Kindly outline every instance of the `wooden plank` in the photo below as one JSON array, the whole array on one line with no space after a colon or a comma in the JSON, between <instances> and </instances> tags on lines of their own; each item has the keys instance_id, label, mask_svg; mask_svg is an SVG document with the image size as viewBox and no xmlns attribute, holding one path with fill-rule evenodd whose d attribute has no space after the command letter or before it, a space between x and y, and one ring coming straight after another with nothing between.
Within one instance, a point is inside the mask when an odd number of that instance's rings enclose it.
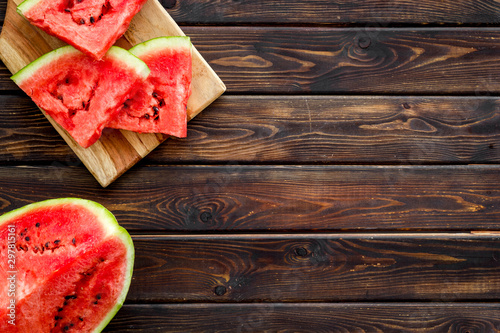
<instances>
[{"instance_id":1,"label":"wooden plank","mask_svg":"<svg viewBox=\"0 0 500 333\"><path fill-rule=\"evenodd\" d=\"M275 163L284 164L319 163L323 164L342 163L418 164L427 163L498 163L500 159L499 101L497 97L427 97L405 96L399 97L347 96L223 96L209 107L204 113L189 123L187 139L170 139L145 158L147 164L197 163ZM11 95L0 96L0 106L2 117L0 125L0 160L16 163L63 163L73 155L70 150L28 98Z\"/></svg>"},{"instance_id":2,"label":"wooden plank","mask_svg":"<svg viewBox=\"0 0 500 333\"><path fill-rule=\"evenodd\" d=\"M200 304L153 304L149 305L125 304L107 327L105 332L214 332L326 332L374 332L397 333L403 332L426 333L457 332L497 332L500 327L500 303L462 303L458 304L448 303L343 303L339 304L325 303L310 303L224 304L202 303Z\"/></svg>"},{"instance_id":3,"label":"wooden plank","mask_svg":"<svg viewBox=\"0 0 500 333\"><path fill-rule=\"evenodd\" d=\"M133 278L128 296L128 302L156 303L161 302L232 302L375 301L461 301L486 300L497 301L500 296L500 236L461 234L342 234L223 235L133 236L136 252L136 260Z\"/></svg>"},{"instance_id":4,"label":"wooden plank","mask_svg":"<svg viewBox=\"0 0 500 333\"><path fill-rule=\"evenodd\" d=\"M183 27L183 31L190 37L200 52L225 83L230 93L295 94L305 93L336 94L455 94L477 96L492 96L500 93L500 68L496 65L500 60L500 28L423 28L419 29L399 28L339 28L313 27L200 27ZM0 89L11 89L11 82L1 81Z\"/></svg>"},{"instance_id":5,"label":"wooden plank","mask_svg":"<svg viewBox=\"0 0 500 333\"><path fill-rule=\"evenodd\" d=\"M50 122L91 173L103 187L107 186L154 149L168 137L158 134L142 134L108 129L104 131L101 138L94 144L86 149L77 144L70 135L49 116L47 116ZM14 73L47 52L64 45L62 41L48 35L32 25L16 12L16 6L23 0L9 0L5 22L0 37L0 57L8 69ZM182 31L171 18L161 5L155 0L149 0L131 22L130 26L119 45L123 47L129 47L136 44L160 36L183 35ZM192 93L188 102L187 109L189 120L195 116L225 91L225 86L195 48L193 48L193 56Z\"/></svg>"},{"instance_id":6,"label":"wooden plank","mask_svg":"<svg viewBox=\"0 0 500 333\"><path fill-rule=\"evenodd\" d=\"M484 230L498 231L500 216L500 166L261 166L248 166L233 164L222 166L137 166L106 190L101 190L84 169L78 166L78 160L71 159L63 163L57 162L47 167L0 167L0 212L5 212L31 202L54 197L81 197L98 201L113 211L121 224L131 231L179 231L186 232L209 231L345 231L397 230L458 231Z\"/></svg>"},{"instance_id":7,"label":"wooden plank","mask_svg":"<svg viewBox=\"0 0 500 333\"><path fill-rule=\"evenodd\" d=\"M496 24L500 23L500 5L497 1L485 0L474 1L470 0L446 0L438 2L430 0L417 1L405 0L393 0L389 1L379 0L352 1L344 0L334 2L326 0L256 1L244 0L240 1L228 0L221 0L216 2L208 0L163 0L162 4L167 8L176 21L182 24L328 24L366 24L372 26L386 26L390 24Z\"/></svg>"},{"instance_id":8,"label":"wooden plank","mask_svg":"<svg viewBox=\"0 0 500 333\"><path fill-rule=\"evenodd\" d=\"M396 28L347 28L343 29L296 27L184 27L185 33L192 37L199 50L228 86L228 91L235 93L247 92L256 93L366 93L388 94L392 93L413 94L497 94L500 90L500 70L496 64L500 59L500 30L496 28L426 28L418 29Z\"/></svg>"}]
</instances>

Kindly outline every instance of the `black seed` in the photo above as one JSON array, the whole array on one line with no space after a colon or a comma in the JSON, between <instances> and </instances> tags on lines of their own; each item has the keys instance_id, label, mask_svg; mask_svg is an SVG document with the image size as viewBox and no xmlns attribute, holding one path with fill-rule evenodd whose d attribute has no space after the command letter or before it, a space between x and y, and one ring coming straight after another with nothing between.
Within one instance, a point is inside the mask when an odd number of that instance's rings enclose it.
<instances>
[{"instance_id":1,"label":"black seed","mask_svg":"<svg viewBox=\"0 0 500 333\"><path fill-rule=\"evenodd\" d=\"M63 100L63 98L60 94L59 96L58 94L57 99L62 100Z\"/></svg>"},{"instance_id":2,"label":"black seed","mask_svg":"<svg viewBox=\"0 0 500 333\"><path fill-rule=\"evenodd\" d=\"M36 227L40 227L40 223L36 223L35 227L36 225Z\"/></svg>"},{"instance_id":3,"label":"black seed","mask_svg":"<svg viewBox=\"0 0 500 333\"><path fill-rule=\"evenodd\" d=\"M64 11L66 12L70 12L72 11L68 8L65 8Z\"/></svg>"},{"instance_id":4,"label":"black seed","mask_svg":"<svg viewBox=\"0 0 500 333\"><path fill-rule=\"evenodd\" d=\"M84 108L85 110L86 105L84 101L82 101L82 108Z\"/></svg>"},{"instance_id":5,"label":"black seed","mask_svg":"<svg viewBox=\"0 0 500 333\"><path fill-rule=\"evenodd\" d=\"M65 326L64 329L64 331L68 331L69 330L69 326Z\"/></svg>"},{"instance_id":6,"label":"black seed","mask_svg":"<svg viewBox=\"0 0 500 333\"><path fill-rule=\"evenodd\" d=\"M79 22L81 26L82 25L85 24L85 20L83 18L79 20L81 21Z\"/></svg>"},{"instance_id":7,"label":"black seed","mask_svg":"<svg viewBox=\"0 0 500 333\"><path fill-rule=\"evenodd\" d=\"M35 252L38 252L39 250L38 246L35 246L34 249Z\"/></svg>"},{"instance_id":8,"label":"black seed","mask_svg":"<svg viewBox=\"0 0 500 333\"><path fill-rule=\"evenodd\" d=\"M47 249L49 247L49 243L51 242L47 242L46 241L45 246Z\"/></svg>"},{"instance_id":9,"label":"black seed","mask_svg":"<svg viewBox=\"0 0 500 333\"><path fill-rule=\"evenodd\" d=\"M59 312L63 311L63 308L59 308L58 311Z\"/></svg>"},{"instance_id":10,"label":"black seed","mask_svg":"<svg viewBox=\"0 0 500 333\"><path fill-rule=\"evenodd\" d=\"M66 84L69 84L70 81L69 78L66 78L65 81Z\"/></svg>"},{"instance_id":11,"label":"black seed","mask_svg":"<svg viewBox=\"0 0 500 333\"><path fill-rule=\"evenodd\" d=\"M72 240L73 245L77 244L76 243L76 239L74 237Z\"/></svg>"},{"instance_id":12,"label":"black seed","mask_svg":"<svg viewBox=\"0 0 500 333\"><path fill-rule=\"evenodd\" d=\"M68 305L68 302L66 300L63 304L64 306Z\"/></svg>"},{"instance_id":13,"label":"black seed","mask_svg":"<svg viewBox=\"0 0 500 333\"><path fill-rule=\"evenodd\" d=\"M156 120L160 119L159 118L159 116L157 116L153 119Z\"/></svg>"},{"instance_id":14,"label":"black seed","mask_svg":"<svg viewBox=\"0 0 500 333\"><path fill-rule=\"evenodd\" d=\"M60 243L60 240L55 240L54 243L56 244Z\"/></svg>"},{"instance_id":15,"label":"black seed","mask_svg":"<svg viewBox=\"0 0 500 333\"><path fill-rule=\"evenodd\" d=\"M159 113L159 108L155 106L153 107L154 115L157 115L158 111Z\"/></svg>"},{"instance_id":16,"label":"black seed","mask_svg":"<svg viewBox=\"0 0 500 333\"><path fill-rule=\"evenodd\" d=\"M161 101L160 99L159 106L161 107L165 105L165 103L163 99Z\"/></svg>"},{"instance_id":17,"label":"black seed","mask_svg":"<svg viewBox=\"0 0 500 333\"><path fill-rule=\"evenodd\" d=\"M98 301L95 301L94 304L98 304Z\"/></svg>"},{"instance_id":18,"label":"black seed","mask_svg":"<svg viewBox=\"0 0 500 333\"><path fill-rule=\"evenodd\" d=\"M25 237L26 242L27 241L30 241L30 237L26 236L28 237Z\"/></svg>"},{"instance_id":19,"label":"black seed","mask_svg":"<svg viewBox=\"0 0 500 333\"><path fill-rule=\"evenodd\" d=\"M99 299L97 300L101 299L101 294L97 294L96 297L96 299Z\"/></svg>"},{"instance_id":20,"label":"black seed","mask_svg":"<svg viewBox=\"0 0 500 333\"><path fill-rule=\"evenodd\" d=\"M82 321L83 321L83 318L82 317L78 317L79 320Z\"/></svg>"},{"instance_id":21,"label":"black seed","mask_svg":"<svg viewBox=\"0 0 500 333\"><path fill-rule=\"evenodd\" d=\"M73 295L69 295L65 296L65 299L68 300L73 298Z\"/></svg>"},{"instance_id":22,"label":"black seed","mask_svg":"<svg viewBox=\"0 0 500 333\"><path fill-rule=\"evenodd\" d=\"M54 326L55 327L59 326L58 325L57 321Z\"/></svg>"},{"instance_id":23,"label":"black seed","mask_svg":"<svg viewBox=\"0 0 500 333\"><path fill-rule=\"evenodd\" d=\"M100 258L100 261L103 262L106 260L104 258Z\"/></svg>"},{"instance_id":24,"label":"black seed","mask_svg":"<svg viewBox=\"0 0 500 333\"><path fill-rule=\"evenodd\" d=\"M157 98L158 96L159 95L155 92L153 92L152 95L154 98Z\"/></svg>"},{"instance_id":25,"label":"black seed","mask_svg":"<svg viewBox=\"0 0 500 333\"><path fill-rule=\"evenodd\" d=\"M92 15L90 18L90 22L92 25L95 21L94 17Z\"/></svg>"},{"instance_id":26,"label":"black seed","mask_svg":"<svg viewBox=\"0 0 500 333\"><path fill-rule=\"evenodd\" d=\"M149 119L150 118L149 114L145 114L144 117L145 119Z\"/></svg>"},{"instance_id":27,"label":"black seed","mask_svg":"<svg viewBox=\"0 0 500 333\"><path fill-rule=\"evenodd\" d=\"M75 325L72 323L71 322L69 326L72 327Z\"/></svg>"},{"instance_id":28,"label":"black seed","mask_svg":"<svg viewBox=\"0 0 500 333\"><path fill-rule=\"evenodd\" d=\"M60 317L59 316L55 316L54 318L56 321L60 319Z\"/></svg>"},{"instance_id":29,"label":"black seed","mask_svg":"<svg viewBox=\"0 0 500 333\"><path fill-rule=\"evenodd\" d=\"M22 231L20 234L20 237L23 237L24 235L24 233Z\"/></svg>"}]
</instances>

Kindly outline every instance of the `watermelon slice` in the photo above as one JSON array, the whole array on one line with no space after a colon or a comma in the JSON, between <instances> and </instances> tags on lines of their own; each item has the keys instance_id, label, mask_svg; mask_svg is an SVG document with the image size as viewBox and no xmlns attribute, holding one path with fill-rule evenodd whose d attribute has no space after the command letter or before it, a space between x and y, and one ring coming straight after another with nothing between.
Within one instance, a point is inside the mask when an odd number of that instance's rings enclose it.
<instances>
[{"instance_id":1,"label":"watermelon slice","mask_svg":"<svg viewBox=\"0 0 500 333\"><path fill-rule=\"evenodd\" d=\"M64 128L82 147L87 148L98 140L106 123L118 114L118 106L123 104L133 86L138 82L143 82L150 72L145 63L127 51L116 46L111 47L101 61L97 61L68 45L47 53L16 73L12 78L33 100L36 104Z\"/></svg>"},{"instance_id":2,"label":"watermelon slice","mask_svg":"<svg viewBox=\"0 0 500 333\"><path fill-rule=\"evenodd\" d=\"M117 117L107 125L109 127L143 133L161 133L178 137L187 137L187 104L191 91L191 74L192 70L191 43L189 37L180 36L178 37L161 37L152 39L133 47L129 51L145 62L151 70L149 77L142 85L137 85L129 98L125 103Z\"/></svg>"},{"instance_id":3,"label":"watermelon slice","mask_svg":"<svg viewBox=\"0 0 500 333\"><path fill-rule=\"evenodd\" d=\"M51 35L55 36L96 59L102 58L106 52L127 29L133 16L139 12L146 0L26 0L19 5L17 9L29 22Z\"/></svg>"},{"instance_id":4,"label":"watermelon slice","mask_svg":"<svg viewBox=\"0 0 500 333\"><path fill-rule=\"evenodd\" d=\"M113 215L102 206L94 202L76 198L65 198L43 201L15 210L0 217L1 260L0 271L0 279L8 282L7 287L0 288L0 332L95 332L103 329L123 304L131 281L134 258L134 250L132 241L126 230L119 226Z\"/></svg>"}]
</instances>

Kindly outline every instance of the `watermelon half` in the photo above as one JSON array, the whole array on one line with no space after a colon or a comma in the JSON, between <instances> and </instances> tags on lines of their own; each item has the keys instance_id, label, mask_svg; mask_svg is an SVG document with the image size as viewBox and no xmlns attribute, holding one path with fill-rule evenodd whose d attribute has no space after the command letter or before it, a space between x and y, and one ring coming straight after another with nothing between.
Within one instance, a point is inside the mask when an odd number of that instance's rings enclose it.
<instances>
[{"instance_id":1,"label":"watermelon half","mask_svg":"<svg viewBox=\"0 0 500 333\"><path fill-rule=\"evenodd\" d=\"M0 217L1 260L0 277L8 286L0 289L0 332L98 332L103 329L123 304L131 281L134 258L134 249L132 241L126 230L119 226L113 215L102 206L94 202L81 199L65 198L44 201L26 206L8 213Z\"/></svg>"},{"instance_id":2,"label":"watermelon half","mask_svg":"<svg viewBox=\"0 0 500 333\"><path fill-rule=\"evenodd\" d=\"M82 147L87 148L98 140L105 125L119 113L118 106L123 104L135 83L145 81L150 71L145 63L127 51L116 46L111 47L102 60L98 61L88 56L68 45L57 49L42 56L22 69L12 77L16 84L32 98L35 103L66 130Z\"/></svg>"},{"instance_id":3,"label":"watermelon half","mask_svg":"<svg viewBox=\"0 0 500 333\"><path fill-rule=\"evenodd\" d=\"M136 45L128 51L145 62L151 71L150 75L141 85L137 85L120 111L117 117L107 125L109 127L128 130L141 133L161 133L182 138L187 136L187 103L191 93L192 65L192 49L190 38L185 36L175 37L158 37Z\"/></svg>"},{"instance_id":4,"label":"watermelon half","mask_svg":"<svg viewBox=\"0 0 500 333\"><path fill-rule=\"evenodd\" d=\"M17 9L29 22L50 34L57 37L92 57L99 59L103 57L106 52L127 29L133 16L139 12L146 0L26 0L19 5Z\"/></svg>"}]
</instances>

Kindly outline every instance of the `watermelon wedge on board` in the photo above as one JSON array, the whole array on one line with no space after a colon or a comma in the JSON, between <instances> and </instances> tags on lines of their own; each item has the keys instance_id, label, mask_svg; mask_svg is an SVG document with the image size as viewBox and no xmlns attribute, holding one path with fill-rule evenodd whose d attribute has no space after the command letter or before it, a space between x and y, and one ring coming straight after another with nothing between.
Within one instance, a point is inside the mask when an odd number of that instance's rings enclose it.
<instances>
[{"instance_id":1,"label":"watermelon wedge on board","mask_svg":"<svg viewBox=\"0 0 500 333\"><path fill-rule=\"evenodd\" d=\"M87 200L70 198L48 200L32 204L10 212L0 217L1 261L0 278L8 283L7 288L0 288L0 332L97 332L103 329L123 304L131 281L134 258L134 249L132 241L126 230L119 226L113 215L101 205Z\"/></svg>"},{"instance_id":2,"label":"watermelon wedge on board","mask_svg":"<svg viewBox=\"0 0 500 333\"><path fill-rule=\"evenodd\" d=\"M141 9L146 0L26 0L19 5L17 9L29 22L51 35L55 36L92 57L100 59L115 42L128 28L131 20Z\"/></svg>"},{"instance_id":3,"label":"watermelon wedge on board","mask_svg":"<svg viewBox=\"0 0 500 333\"><path fill-rule=\"evenodd\" d=\"M123 104L132 88L136 83L144 81L151 72L145 63L127 51L116 46L111 47L102 60L98 61L88 56L68 45L47 53L28 65L11 77L17 85L31 97L35 103L66 130L78 144L85 148L89 147L98 140L105 125L119 113L118 106Z\"/></svg>"},{"instance_id":4,"label":"watermelon wedge on board","mask_svg":"<svg viewBox=\"0 0 500 333\"><path fill-rule=\"evenodd\" d=\"M183 36L175 37L158 37L136 45L128 51L145 62L151 70L149 77L142 85L137 85L115 119L111 120L107 126L112 128L123 129L141 133L161 133L182 138L187 136L187 104L191 91L192 67L192 46L189 37Z\"/></svg>"}]
</instances>

